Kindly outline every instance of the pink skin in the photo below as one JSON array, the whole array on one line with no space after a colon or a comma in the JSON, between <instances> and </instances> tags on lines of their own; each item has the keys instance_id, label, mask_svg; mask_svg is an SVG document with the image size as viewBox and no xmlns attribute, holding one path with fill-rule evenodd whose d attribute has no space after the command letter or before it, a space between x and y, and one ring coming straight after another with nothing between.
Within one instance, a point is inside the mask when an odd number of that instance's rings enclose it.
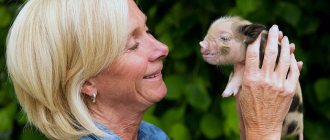
<instances>
[{"instance_id":1,"label":"pink skin","mask_svg":"<svg viewBox=\"0 0 330 140\"><path fill-rule=\"evenodd\" d=\"M283 33L278 30L277 26L273 26L268 37L268 41L265 54L265 58L263 63L263 67L259 70L259 54L260 36L255 42L248 46L247 52L244 51L244 55L247 60L242 63L239 61L226 61L229 59L240 57L240 53L235 53L226 58L221 58L220 51L218 51L221 46L216 44L213 36L220 36L219 28L215 29L210 29L204 40L200 42L201 48L201 52L205 61L213 65L226 64L234 64L234 72L231 76L226 88L226 90L229 89L230 93L223 96L231 95L231 93L237 93L237 88L242 85L241 93L236 96L237 102L237 106L240 122L241 139L280 139L281 133L281 127L285 116L288 111L299 75L299 71L302 67L302 62L297 62L293 54L295 48L294 44L289 44L287 37L283 38ZM279 64L275 72L274 69L277 52L281 55ZM284 46L280 53L277 50L278 42L281 42L281 46ZM285 79L289 66L290 68L289 77ZM302 139L302 132L299 133L300 140ZM224 28L230 29L230 25ZM224 27L221 24L220 29ZM271 112L274 110L278 110L275 112Z\"/></svg>"},{"instance_id":2,"label":"pink skin","mask_svg":"<svg viewBox=\"0 0 330 140\"><path fill-rule=\"evenodd\" d=\"M232 95L236 95L239 91L240 87L242 83L243 74L243 70L241 64L245 64L245 60L246 48L243 44L243 37L234 33L232 30L234 21L230 20L222 22L215 22L210 28L204 40L199 43L201 47L201 52L205 61L211 64L216 65L230 64L234 64L234 71L231 75L226 87L222 94L223 97L228 97ZM290 44L290 49L291 53L294 52L295 47L294 44ZM279 30L279 36L278 40L280 41L283 37L283 33ZM228 53L224 54L221 50L227 47ZM226 38L226 41L221 38ZM301 69L301 64L299 64L299 65Z\"/></svg>"},{"instance_id":3,"label":"pink skin","mask_svg":"<svg viewBox=\"0 0 330 140\"><path fill-rule=\"evenodd\" d=\"M143 112L152 105L165 97L167 90L166 86L162 78L162 72L163 64L162 60L168 55L168 47L155 39L152 35L148 33L148 28L146 25L146 17L139 9L133 0L128 0L129 7L128 26L128 32L129 34L125 50L108 68L103 70L96 76L86 81L82 88L82 92L89 96L93 93L97 93L96 102L92 104L90 100L86 100L93 117L97 121L103 124L108 128L124 139L137 139L137 131L143 116Z\"/></svg>"},{"instance_id":4,"label":"pink skin","mask_svg":"<svg viewBox=\"0 0 330 140\"><path fill-rule=\"evenodd\" d=\"M201 52L205 61L209 63L214 65L231 64L235 64L234 71L231 75L225 90L222 94L223 97L227 97L232 95L236 95L238 93L242 80L243 74L243 70L239 63L244 63L245 55L245 46L243 46L243 40L238 39L235 35L232 30L232 26L233 22L231 21L226 21L219 23L218 21L215 25L211 26L204 40L200 42ZM225 48L227 48L227 52L221 51Z\"/></svg>"},{"instance_id":5,"label":"pink skin","mask_svg":"<svg viewBox=\"0 0 330 140\"><path fill-rule=\"evenodd\" d=\"M203 41L200 42L201 50L201 52L205 61L213 65L228 64L233 64L238 63L243 61L245 57L245 48L243 45L243 41L237 38L231 29L232 29L232 22L230 21L224 21L213 26L212 25L208 31L208 32ZM226 52L223 51L225 48Z\"/></svg>"},{"instance_id":6,"label":"pink skin","mask_svg":"<svg viewBox=\"0 0 330 140\"><path fill-rule=\"evenodd\" d=\"M248 47L247 52L243 78L241 91L236 98L238 102L238 110L241 117L240 125L242 129L241 132L243 139L280 139L281 135L281 130L283 121L288 111L297 85L300 72L298 64L293 54L290 53L290 45L287 37L283 37L281 40L281 45L282 47L281 52L278 52L278 42L279 32L277 26L273 26L270 30L264 59L262 68L259 68L259 53L260 37ZM274 70L276 58L279 53L280 57L278 65ZM290 69L289 73L286 72Z\"/></svg>"}]
</instances>

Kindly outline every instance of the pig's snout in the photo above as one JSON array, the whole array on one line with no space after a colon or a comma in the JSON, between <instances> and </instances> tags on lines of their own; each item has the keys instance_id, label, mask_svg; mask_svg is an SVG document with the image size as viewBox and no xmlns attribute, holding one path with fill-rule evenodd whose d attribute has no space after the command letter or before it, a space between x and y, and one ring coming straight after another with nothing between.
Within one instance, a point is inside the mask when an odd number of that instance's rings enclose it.
<instances>
[{"instance_id":1,"label":"pig's snout","mask_svg":"<svg viewBox=\"0 0 330 140\"><path fill-rule=\"evenodd\" d=\"M201 52L203 55L207 55L211 52L207 49L208 43L208 42L204 40L202 41L199 42L199 43L201 47Z\"/></svg>"},{"instance_id":2,"label":"pig's snout","mask_svg":"<svg viewBox=\"0 0 330 140\"><path fill-rule=\"evenodd\" d=\"M206 48L208 44L205 40L201 41L199 43L202 48Z\"/></svg>"}]
</instances>

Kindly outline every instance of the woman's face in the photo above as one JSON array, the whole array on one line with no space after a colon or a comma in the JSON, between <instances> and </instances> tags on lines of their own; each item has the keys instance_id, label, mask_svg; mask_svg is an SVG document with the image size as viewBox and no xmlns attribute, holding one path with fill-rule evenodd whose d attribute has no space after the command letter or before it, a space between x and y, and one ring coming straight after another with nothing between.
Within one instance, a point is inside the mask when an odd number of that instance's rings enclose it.
<instances>
[{"instance_id":1,"label":"woman's face","mask_svg":"<svg viewBox=\"0 0 330 140\"><path fill-rule=\"evenodd\" d=\"M97 91L97 97L96 102L100 102L120 105L118 104L131 105L136 107L143 106L149 106L154 103L159 101L166 95L167 89L162 78L162 74L161 72L163 65L162 59L164 59L168 54L168 47L155 39L152 35L148 33L148 28L146 25L146 17L139 9L133 0L128 0L129 7L128 24L128 40L123 54L108 67L109 68L104 70L94 78L95 84Z\"/></svg>"}]
</instances>

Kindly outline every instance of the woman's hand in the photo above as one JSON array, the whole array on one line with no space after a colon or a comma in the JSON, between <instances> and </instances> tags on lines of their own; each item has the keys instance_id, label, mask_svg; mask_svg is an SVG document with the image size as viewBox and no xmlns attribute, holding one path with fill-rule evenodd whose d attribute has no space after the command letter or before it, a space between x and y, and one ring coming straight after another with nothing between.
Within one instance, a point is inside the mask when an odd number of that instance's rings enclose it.
<instances>
[{"instance_id":1,"label":"woman's hand","mask_svg":"<svg viewBox=\"0 0 330 140\"><path fill-rule=\"evenodd\" d=\"M260 37L254 42L248 46L247 50L245 66L244 67L244 75L241 90L237 97L238 109L240 119L241 135L242 139L268 140L273 139L280 139L281 135L282 124L291 104L293 95L294 95L300 72L298 66L301 67L302 63L297 63L294 54L289 52L294 49L294 45L290 44L287 37L282 38L282 34L275 24L269 31L263 64L261 68L259 68L259 59ZM276 65L276 59L278 55L278 45L279 39L281 44L281 52L280 52L278 65Z\"/></svg>"}]
</instances>

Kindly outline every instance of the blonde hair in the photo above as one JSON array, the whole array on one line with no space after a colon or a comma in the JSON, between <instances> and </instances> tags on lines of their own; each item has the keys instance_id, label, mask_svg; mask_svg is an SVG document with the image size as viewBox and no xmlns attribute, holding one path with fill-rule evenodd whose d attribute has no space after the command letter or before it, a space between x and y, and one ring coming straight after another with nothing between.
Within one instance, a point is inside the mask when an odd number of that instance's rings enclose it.
<instances>
[{"instance_id":1,"label":"blonde hair","mask_svg":"<svg viewBox=\"0 0 330 140\"><path fill-rule=\"evenodd\" d=\"M13 83L18 100L26 113L29 121L48 137L52 139L78 139L82 136L93 133L102 136L107 135L96 127L80 92L82 84L88 79L94 76L113 62L123 49L126 43L127 29L128 7L127 0L29 0L22 8L11 28L7 40L7 65L9 74Z\"/></svg>"}]
</instances>

